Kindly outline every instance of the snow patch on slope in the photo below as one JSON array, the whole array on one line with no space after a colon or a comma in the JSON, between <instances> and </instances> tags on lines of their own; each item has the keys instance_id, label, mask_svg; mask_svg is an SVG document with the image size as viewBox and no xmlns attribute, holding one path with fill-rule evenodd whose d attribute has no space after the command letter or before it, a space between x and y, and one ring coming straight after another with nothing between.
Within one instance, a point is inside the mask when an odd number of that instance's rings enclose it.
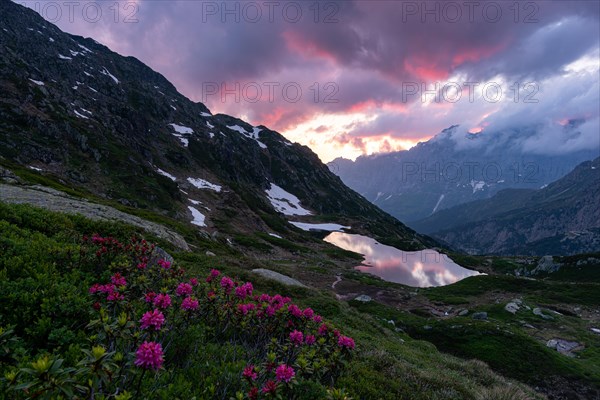
<instances>
[{"instance_id":1,"label":"snow patch on slope","mask_svg":"<svg viewBox=\"0 0 600 400\"><path fill-rule=\"evenodd\" d=\"M180 140L184 147L187 147L189 144L189 139L182 136L184 134L193 134L193 130L190 128L172 123L168 125L171 126L175 131L175 133L171 133Z\"/></svg>"},{"instance_id":2,"label":"snow patch on slope","mask_svg":"<svg viewBox=\"0 0 600 400\"><path fill-rule=\"evenodd\" d=\"M106 67L103 67L103 70L100 72L104 75L108 76L113 79L113 81L117 84L121 83L120 82L119 80L106 69Z\"/></svg>"},{"instance_id":3,"label":"snow patch on slope","mask_svg":"<svg viewBox=\"0 0 600 400\"><path fill-rule=\"evenodd\" d=\"M233 125L231 126L227 126L229 129L240 133L246 137L255 140L261 148L266 149L267 147L266 145L259 140L259 136L262 129L260 128L254 127L252 132L248 132L242 127L238 125Z\"/></svg>"},{"instance_id":4,"label":"snow patch on slope","mask_svg":"<svg viewBox=\"0 0 600 400\"><path fill-rule=\"evenodd\" d=\"M343 229L350 229L350 227L337 224L333 223L322 223L318 224L301 222L289 221L289 223L303 230L308 231L314 230L329 231L340 231Z\"/></svg>"},{"instance_id":5,"label":"snow patch on slope","mask_svg":"<svg viewBox=\"0 0 600 400\"><path fill-rule=\"evenodd\" d=\"M191 128L176 124L172 123L170 124L169 124L177 133L184 134L192 134L194 133L192 129Z\"/></svg>"},{"instance_id":6,"label":"snow patch on slope","mask_svg":"<svg viewBox=\"0 0 600 400\"><path fill-rule=\"evenodd\" d=\"M438 200L434 208L431 213L431 214L435 213L439 206L443 200L445 196L443 193Z\"/></svg>"},{"instance_id":7,"label":"snow patch on slope","mask_svg":"<svg viewBox=\"0 0 600 400\"><path fill-rule=\"evenodd\" d=\"M473 194L478 191L483 190L485 185L486 185L484 181L479 181L471 180L470 183L473 189Z\"/></svg>"},{"instance_id":8,"label":"snow patch on slope","mask_svg":"<svg viewBox=\"0 0 600 400\"><path fill-rule=\"evenodd\" d=\"M217 192L221 192L222 188L220 185L218 185L214 184L202 179L198 178L193 178L189 177L191 178L187 178L187 181L194 186L199 189L206 189L213 190Z\"/></svg>"},{"instance_id":9,"label":"snow patch on slope","mask_svg":"<svg viewBox=\"0 0 600 400\"><path fill-rule=\"evenodd\" d=\"M188 209L191 211L193 219L192 219L191 223L198 226L202 227L206 227L205 220L206 217L199 211L195 208L188 205Z\"/></svg>"},{"instance_id":10,"label":"snow patch on slope","mask_svg":"<svg viewBox=\"0 0 600 400\"><path fill-rule=\"evenodd\" d=\"M88 117L80 113L76 110L74 110L75 115L80 118L85 119L89 119Z\"/></svg>"},{"instance_id":11,"label":"snow patch on slope","mask_svg":"<svg viewBox=\"0 0 600 400\"><path fill-rule=\"evenodd\" d=\"M280 212L286 215L311 215L311 212L305 209L300 205L300 201L297 197L274 184L271 184L271 188L265 191L269 200L276 211Z\"/></svg>"},{"instance_id":12,"label":"snow patch on slope","mask_svg":"<svg viewBox=\"0 0 600 400\"><path fill-rule=\"evenodd\" d=\"M93 53L93 51L92 51L88 48L80 44L77 45L86 52Z\"/></svg>"},{"instance_id":13,"label":"snow patch on slope","mask_svg":"<svg viewBox=\"0 0 600 400\"><path fill-rule=\"evenodd\" d=\"M176 177L163 170L159 168L157 168L157 173L170 179L175 182L176 181Z\"/></svg>"}]
</instances>

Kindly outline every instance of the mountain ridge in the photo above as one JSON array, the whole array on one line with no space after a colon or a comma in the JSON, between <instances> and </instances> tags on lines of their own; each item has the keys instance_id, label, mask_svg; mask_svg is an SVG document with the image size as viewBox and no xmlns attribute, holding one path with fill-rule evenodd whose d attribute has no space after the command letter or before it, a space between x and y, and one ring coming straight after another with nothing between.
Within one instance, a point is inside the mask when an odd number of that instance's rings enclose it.
<instances>
[{"instance_id":1,"label":"mountain ridge","mask_svg":"<svg viewBox=\"0 0 600 400\"><path fill-rule=\"evenodd\" d=\"M4 0L0 5L4 23L0 35L0 132L0 153L5 165L15 163L49 179L88 190L97 196L134 208L152 211L173 219L191 222L199 212L209 233L268 232L277 227L278 233L299 237L304 233L286 222L290 219L351 225L356 232L368 233L407 249L417 249L435 245L432 240L417 234L377 208L343 184L308 147L291 143L280 134L261 125L255 127L235 117L222 114L212 115L206 106L189 100L161 75L133 57L123 57L93 40L64 33L31 10ZM313 211L314 217L292 217L276 212L264 192L274 183L299 198L303 205ZM218 192L191 184L190 180L199 179L224 188Z\"/></svg>"},{"instance_id":2,"label":"mountain ridge","mask_svg":"<svg viewBox=\"0 0 600 400\"><path fill-rule=\"evenodd\" d=\"M526 152L519 147L524 141L543 134L542 127L534 126L470 134L458 125L453 125L425 142L421 142L409 150L368 156L360 156L354 161L337 158L328 164L331 170L341 177L344 182L366 198L408 225L431 215L436 211L471 201L489 198L499 191L507 188L528 189L537 189L565 175L581 162L597 157L600 150L594 147L563 154L549 154ZM565 139L575 134L582 121L572 121L561 128Z\"/></svg>"},{"instance_id":3,"label":"mountain ridge","mask_svg":"<svg viewBox=\"0 0 600 400\"><path fill-rule=\"evenodd\" d=\"M579 165L569 174L541 189L536 190L520 189L509 189L499 192L491 198L456 206L446 210L442 210L423 220L411 224L421 232L429 234L457 249L478 254L487 253L507 255L512 254L541 255L548 254L567 255L596 251L600 245L600 167L600 157L592 161L587 161Z\"/></svg>"}]
</instances>

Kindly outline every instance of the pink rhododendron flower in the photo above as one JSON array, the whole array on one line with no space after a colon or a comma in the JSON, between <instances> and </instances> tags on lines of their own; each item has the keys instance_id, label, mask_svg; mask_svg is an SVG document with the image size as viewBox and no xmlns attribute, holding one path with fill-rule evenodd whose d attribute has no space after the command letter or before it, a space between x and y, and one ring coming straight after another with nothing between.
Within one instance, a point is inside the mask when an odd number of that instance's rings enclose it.
<instances>
[{"instance_id":1,"label":"pink rhododendron flower","mask_svg":"<svg viewBox=\"0 0 600 400\"><path fill-rule=\"evenodd\" d=\"M118 292L114 291L112 292L110 292L107 296L107 301L116 301L123 300L124 298L124 296Z\"/></svg>"},{"instance_id":2,"label":"pink rhododendron flower","mask_svg":"<svg viewBox=\"0 0 600 400\"><path fill-rule=\"evenodd\" d=\"M252 303L248 303L250 304L239 304L238 307L238 311L240 311L243 315L247 315L249 311L254 310L255 310L256 306Z\"/></svg>"},{"instance_id":3,"label":"pink rhododendron flower","mask_svg":"<svg viewBox=\"0 0 600 400\"><path fill-rule=\"evenodd\" d=\"M120 273L116 273L111 277L111 281L114 285L119 286L126 286L127 284L126 280Z\"/></svg>"},{"instance_id":4,"label":"pink rhododendron flower","mask_svg":"<svg viewBox=\"0 0 600 400\"><path fill-rule=\"evenodd\" d=\"M147 263L141 262L142 263L138 263L137 266L138 269L143 270L147 268Z\"/></svg>"},{"instance_id":5,"label":"pink rhododendron flower","mask_svg":"<svg viewBox=\"0 0 600 400\"><path fill-rule=\"evenodd\" d=\"M242 285L240 286L235 289L236 296L242 300L244 300L246 297L246 292Z\"/></svg>"},{"instance_id":6,"label":"pink rhododendron flower","mask_svg":"<svg viewBox=\"0 0 600 400\"><path fill-rule=\"evenodd\" d=\"M259 391L258 387L253 387L248 391L247 395L250 400L254 400L258 399Z\"/></svg>"},{"instance_id":7,"label":"pink rhododendron flower","mask_svg":"<svg viewBox=\"0 0 600 400\"><path fill-rule=\"evenodd\" d=\"M136 356L135 365L147 369L153 369L157 370L160 369L164 360L163 356L163 352L161 344L155 342L151 342L145 341L138 349L136 352Z\"/></svg>"},{"instance_id":8,"label":"pink rhododendron flower","mask_svg":"<svg viewBox=\"0 0 600 400\"><path fill-rule=\"evenodd\" d=\"M248 282L236 288L235 292L237 297L243 300L244 299L248 296L252 296L253 288L252 283Z\"/></svg>"},{"instance_id":9,"label":"pink rhododendron flower","mask_svg":"<svg viewBox=\"0 0 600 400\"><path fill-rule=\"evenodd\" d=\"M265 315L270 317L274 315L275 315L276 310L275 309L273 306L268 306L265 310Z\"/></svg>"},{"instance_id":10,"label":"pink rhododendron flower","mask_svg":"<svg viewBox=\"0 0 600 400\"><path fill-rule=\"evenodd\" d=\"M159 330L165 321L165 318L162 312L157 309L152 310L154 311L149 311L145 313L142 317L140 321L140 329L146 329L151 327L155 330Z\"/></svg>"},{"instance_id":11,"label":"pink rhododendron flower","mask_svg":"<svg viewBox=\"0 0 600 400\"><path fill-rule=\"evenodd\" d=\"M187 297L182 301L181 308L181 309L186 310L196 310L199 306L199 301L191 297Z\"/></svg>"},{"instance_id":12,"label":"pink rhododendron flower","mask_svg":"<svg viewBox=\"0 0 600 400\"><path fill-rule=\"evenodd\" d=\"M164 259L162 259L158 261L157 264L164 269L170 269L172 263Z\"/></svg>"},{"instance_id":13,"label":"pink rhododendron flower","mask_svg":"<svg viewBox=\"0 0 600 400\"><path fill-rule=\"evenodd\" d=\"M323 319L320 315L316 315L313 317L313 321L317 323L321 323L323 320Z\"/></svg>"},{"instance_id":14,"label":"pink rhododendron flower","mask_svg":"<svg viewBox=\"0 0 600 400\"><path fill-rule=\"evenodd\" d=\"M271 298L268 294L261 294L258 299L259 302L270 302Z\"/></svg>"},{"instance_id":15,"label":"pink rhododendron flower","mask_svg":"<svg viewBox=\"0 0 600 400\"><path fill-rule=\"evenodd\" d=\"M151 292L144 294L144 299L146 303L152 303L153 301L156 297L157 296L156 293L152 292Z\"/></svg>"},{"instance_id":16,"label":"pink rhododendron flower","mask_svg":"<svg viewBox=\"0 0 600 400\"><path fill-rule=\"evenodd\" d=\"M245 367L243 371L242 376L250 380L256 380L258 377L258 375L256 371L255 370L255 366L251 364L246 367Z\"/></svg>"},{"instance_id":17,"label":"pink rhododendron flower","mask_svg":"<svg viewBox=\"0 0 600 400\"><path fill-rule=\"evenodd\" d=\"M105 240L100 235L96 234L95 233L92 237L92 242L95 244L103 244Z\"/></svg>"},{"instance_id":18,"label":"pink rhododendron flower","mask_svg":"<svg viewBox=\"0 0 600 400\"><path fill-rule=\"evenodd\" d=\"M311 319L313 317L314 313L314 311L310 308L305 308L302 313L305 318Z\"/></svg>"},{"instance_id":19,"label":"pink rhododendron flower","mask_svg":"<svg viewBox=\"0 0 600 400\"><path fill-rule=\"evenodd\" d=\"M190 284L195 287L195 285L196 287L199 283L197 278L191 278L190 280Z\"/></svg>"},{"instance_id":20,"label":"pink rhododendron flower","mask_svg":"<svg viewBox=\"0 0 600 400\"><path fill-rule=\"evenodd\" d=\"M178 296L189 295L193 293L193 289L191 285L187 283L180 283L176 289L176 293Z\"/></svg>"},{"instance_id":21,"label":"pink rhododendron flower","mask_svg":"<svg viewBox=\"0 0 600 400\"><path fill-rule=\"evenodd\" d=\"M288 307L288 311L292 316L297 317L302 317L302 312L299 307L294 304L290 304Z\"/></svg>"},{"instance_id":22,"label":"pink rhododendron flower","mask_svg":"<svg viewBox=\"0 0 600 400\"><path fill-rule=\"evenodd\" d=\"M277 383L271 380L268 380L264 385L261 391L263 392L261 393L275 395L276 393L277 387Z\"/></svg>"},{"instance_id":23,"label":"pink rhododendron flower","mask_svg":"<svg viewBox=\"0 0 600 400\"><path fill-rule=\"evenodd\" d=\"M322 324L318 329L318 334L321 336L325 335L327 333L328 329L327 325L326 324Z\"/></svg>"},{"instance_id":24,"label":"pink rhododendron flower","mask_svg":"<svg viewBox=\"0 0 600 400\"><path fill-rule=\"evenodd\" d=\"M153 301L153 304L157 307L164 309L168 308L171 304L171 299L169 295L167 294L162 294L163 293L156 295L156 296Z\"/></svg>"},{"instance_id":25,"label":"pink rhododendron flower","mask_svg":"<svg viewBox=\"0 0 600 400\"><path fill-rule=\"evenodd\" d=\"M314 335L306 335L305 339L305 343L308 345L311 345L315 343L316 339Z\"/></svg>"},{"instance_id":26,"label":"pink rhododendron flower","mask_svg":"<svg viewBox=\"0 0 600 400\"><path fill-rule=\"evenodd\" d=\"M233 288L234 286L234 284L233 280L228 277L223 277L221 280L220 285L228 295Z\"/></svg>"},{"instance_id":27,"label":"pink rhododendron flower","mask_svg":"<svg viewBox=\"0 0 600 400\"><path fill-rule=\"evenodd\" d=\"M216 270L217 269L212 269L209 275L206 279L206 282L210 283L211 282L220 275L220 271Z\"/></svg>"},{"instance_id":28,"label":"pink rhododendron flower","mask_svg":"<svg viewBox=\"0 0 600 400\"><path fill-rule=\"evenodd\" d=\"M338 344L339 346L344 348L353 349L355 348L355 343L353 339L352 338L341 335L340 337L339 335Z\"/></svg>"},{"instance_id":29,"label":"pink rhododendron flower","mask_svg":"<svg viewBox=\"0 0 600 400\"><path fill-rule=\"evenodd\" d=\"M295 376L295 372L293 368L284 364L281 365L276 368L276 379L279 381L290 382L293 377Z\"/></svg>"},{"instance_id":30,"label":"pink rhododendron flower","mask_svg":"<svg viewBox=\"0 0 600 400\"><path fill-rule=\"evenodd\" d=\"M302 344L304 340L304 336L303 333L297 330L295 330L291 332L289 336L291 342L297 346Z\"/></svg>"},{"instance_id":31,"label":"pink rhododendron flower","mask_svg":"<svg viewBox=\"0 0 600 400\"><path fill-rule=\"evenodd\" d=\"M116 286L115 285L111 283L112 284L99 285L98 290L99 292L106 293L110 294L116 290Z\"/></svg>"},{"instance_id":32,"label":"pink rhododendron flower","mask_svg":"<svg viewBox=\"0 0 600 400\"><path fill-rule=\"evenodd\" d=\"M270 300L271 304L276 303L282 303L283 305L283 297L279 294L277 294L270 298Z\"/></svg>"},{"instance_id":33,"label":"pink rhododendron flower","mask_svg":"<svg viewBox=\"0 0 600 400\"><path fill-rule=\"evenodd\" d=\"M90 294L94 294L100 291L102 286L96 283L89 288L89 292Z\"/></svg>"}]
</instances>

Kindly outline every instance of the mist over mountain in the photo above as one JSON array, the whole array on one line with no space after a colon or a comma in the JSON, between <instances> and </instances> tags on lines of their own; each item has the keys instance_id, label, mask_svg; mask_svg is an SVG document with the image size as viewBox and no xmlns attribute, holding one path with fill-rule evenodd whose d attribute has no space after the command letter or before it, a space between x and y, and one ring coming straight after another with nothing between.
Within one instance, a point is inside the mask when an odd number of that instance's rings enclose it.
<instances>
[{"instance_id":1,"label":"mist over mountain","mask_svg":"<svg viewBox=\"0 0 600 400\"><path fill-rule=\"evenodd\" d=\"M567 121L549 131L546 125L524 126L497 131L487 130L477 134L470 133L458 125L449 127L428 141L421 143L407 151L360 157L353 161L339 158L328 164L331 170L342 178L346 184L386 211L408 224L427 217L437 211L470 201L489 198L499 191L507 188L538 189L564 176L580 163L597 157L600 153L599 137L593 133L597 122L580 119ZM559 140L562 145L542 146L542 142L548 143Z\"/></svg>"}]
</instances>

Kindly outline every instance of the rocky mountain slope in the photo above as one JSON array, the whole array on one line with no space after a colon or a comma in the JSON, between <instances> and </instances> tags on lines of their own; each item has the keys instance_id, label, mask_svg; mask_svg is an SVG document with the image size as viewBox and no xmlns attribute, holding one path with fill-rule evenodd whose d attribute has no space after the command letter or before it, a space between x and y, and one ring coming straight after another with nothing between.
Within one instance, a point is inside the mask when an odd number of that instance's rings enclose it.
<instances>
[{"instance_id":1,"label":"rocky mountain slope","mask_svg":"<svg viewBox=\"0 0 600 400\"><path fill-rule=\"evenodd\" d=\"M576 167L571 173L542 189L537 190L513 189L504 190L489 199L472 202L437 212L428 218L412 224L421 232L430 234L457 249L478 254L517 254L540 255L548 254L563 255L597 251L600 247L600 157L592 161L585 162Z\"/></svg>"},{"instance_id":2,"label":"rocky mountain slope","mask_svg":"<svg viewBox=\"0 0 600 400\"><path fill-rule=\"evenodd\" d=\"M328 165L346 184L383 209L410 226L412 222L428 217L437 211L449 208L459 204L489 198L500 191L508 188L523 189L538 189L562 177L580 163L598 157L599 147L567 153L550 155L523 151L523 142L544 134L541 127L536 126L470 134L461 126L451 126L428 141L421 143L407 151L360 157L355 161L336 159ZM566 139L578 135L578 128L584 121L574 120L564 125L560 134Z\"/></svg>"},{"instance_id":3,"label":"rocky mountain slope","mask_svg":"<svg viewBox=\"0 0 600 400\"><path fill-rule=\"evenodd\" d=\"M182 95L165 78L134 58L119 55L93 40L66 34L31 10L10 1L1 1L0 10L0 164L14 172L28 168L28 174L39 174L39 181L59 184L80 192L135 209L148 211L168 218L193 224L206 234L265 233L288 236L300 241L305 233L287 221L336 222L406 248L422 248L433 243L406 227L345 186L309 148L288 142L282 135L263 126L253 126L232 116L214 115L201 103L194 103Z\"/></svg>"}]
</instances>

